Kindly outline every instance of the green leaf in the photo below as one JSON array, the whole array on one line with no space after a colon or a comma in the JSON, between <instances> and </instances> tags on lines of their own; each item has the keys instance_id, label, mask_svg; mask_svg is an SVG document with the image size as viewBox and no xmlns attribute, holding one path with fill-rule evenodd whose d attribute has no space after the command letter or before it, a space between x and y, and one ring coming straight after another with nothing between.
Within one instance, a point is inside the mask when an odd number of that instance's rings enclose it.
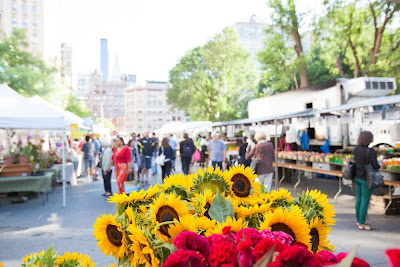
<instances>
[{"instance_id":1,"label":"green leaf","mask_svg":"<svg viewBox=\"0 0 400 267\"><path fill-rule=\"evenodd\" d=\"M54 263L53 252L53 246L52 244L44 254L42 258L39 263L39 266L42 267L54 267Z\"/></svg>"},{"instance_id":2,"label":"green leaf","mask_svg":"<svg viewBox=\"0 0 400 267\"><path fill-rule=\"evenodd\" d=\"M234 212L232 203L225 197L219 192L217 192L217 193L213 200L209 210L209 216L213 219L221 223L225 222L228 216L234 218Z\"/></svg>"},{"instance_id":3,"label":"green leaf","mask_svg":"<svg viewBox=\"0 0 400 267\"><path fill-rule=\"evenodd\" d=\"M356 255L357 249L358 251L358 246L357 246L351 250L348 254L341 262L336 265L333 266L337 267L351 267L354 259Z\"/></svg>"}]
</instances>

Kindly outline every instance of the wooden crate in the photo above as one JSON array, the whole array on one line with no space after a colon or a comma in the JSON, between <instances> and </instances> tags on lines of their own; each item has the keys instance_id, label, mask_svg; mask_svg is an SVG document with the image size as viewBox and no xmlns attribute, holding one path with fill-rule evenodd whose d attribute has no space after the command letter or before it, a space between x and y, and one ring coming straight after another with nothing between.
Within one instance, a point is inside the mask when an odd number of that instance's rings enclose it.
<instances>
[{"instance_id":1,"label":"wooden crate","mask_svg":"<svg viewBox=\"0 0 400 267\"><path fill-rule=\"evenodd\" d=\"M4 177L23 176L31 176L32 174L32 169L33 171L32 165L28 164L15 164L11 165L5 165L3 169L2 169L0 173L0 177Z\"/></svg>"},{"instance_id":2,"label":"wooden crate","mask_svg":"<svg viewBox=\"0 0 400 267\"><path fill-rule=\"evenodd\" d=\"M387 195L373 195L371 196L370 207L371 209L378 214L380 214L385 215L384 210L389 201L389 196ZM386 215L399 215L400 213L400 196L392 196L393 200L391 205L388 209L386 213Z\"/></svg>"}]
</instances>

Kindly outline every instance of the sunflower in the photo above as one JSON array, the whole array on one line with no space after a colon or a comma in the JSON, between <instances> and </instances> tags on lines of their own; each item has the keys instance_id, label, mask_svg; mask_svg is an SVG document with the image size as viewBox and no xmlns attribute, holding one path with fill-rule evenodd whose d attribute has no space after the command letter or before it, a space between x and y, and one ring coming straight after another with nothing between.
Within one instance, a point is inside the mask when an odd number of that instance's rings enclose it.
<instances>
[{"instance_id":1,"label":"sunflower","mask_svg":"<svg viewBox=\"0 0 400 267\"><path fill-rule=\"evenodd\" d=\"M136 221L135 214L132 207L128 207L125 211L125 213L128 219L128 223L131 224L132 224L136 225Z\"/></svg>"},{"instance_id":2,"label":"sunflower","mask_svg":"<svg viewBox=\"0 0 400 267\"><path fill-rule=\"evenodd\" d=\"M212 220L206 217L199 217L195 219L195 228L196 228L198 233L206 232L206 231L215 227L216 223L216 221L214 220Z\"/></svg>"},{"instance_id":3,"label":"sunflower","mask_svg":"<svg viewBox=\"0 0 400 267\"><path fill-rule=\"evenodd\" d=\"M242 165L238 165L230 168L229 172L227 174L228 179L232 182L232 191L231 195L239 201L239 203L245 203L254 195L258 193L260 189L259 183L254 181L257 176L252 169L248 167L246 168Z\"/></svg>"},{"instance_id":4,"label":"sunflower","mask_svg":"<svg viewBox=\"0 0 400 267\"><path fill-rule=\"evenodd\" d=\"M159 186L153 185L155 186L149 187L146 191L145 190L142 194L144 200L148 200L152 198L159 192L160 192L160 190Z\"/></svg>"},{"instance_id":5,"label":"sunflower","mask_svg":"<svg viewBox=\"0 0 400 267\"><path fill-rule=\"evenodd\" d=\"M180 187L181 187L188 192L190 191L190 189L193 185L193 181L190 176L186 176L183 174L175 174L167 177L163 182L165 184L161 185L163 191L166 191L171 188L179 186Z\"/></svg>"},{"instance_id":6,"label":"sunflower","mask_svg":"<svg viewBox=\"0 0 400 267\"><path fill-rule=\"evenodd\" d=\"M109 203L113 203L118 205L127 203L128 201L129 203L129 196L124 193L120 194L114 193L114 195L109 197L108 200Z\"/></svg>"},{"instance_id":7,"label":"sunflower","mask_svg":"<svg viewBox=\"0 0 400 267\"><path fill-rule=\"evenodd\" d=\"M310 222L309 227L311 239L311 250L313 253L317 253L322 250L333 250L334 248L333 246L329 244L329 242L327 238L328 235L331 230L327 225L323 223L323 221L317 218L310 220Z\"/></svg>"},{"instance_id":8,"label":"sunflower","mask_svg":"<svg viewBox=\"0 0 400 267\"><path fill-rule=\"evenodd\" d=\"M230 230L230 231L235 233L244 228L247 226L247 222L243 222L245 221L241 218L240 217L237 221L235 218L227 217L226 221L222 223L217 222L216 226L214 228L210 229L205 233L206 237L207 237L213 234L222 234L225 227L231 227Z\"/></svg>"},{"instance_id":9,"label":"sunflower","mask_svg":"<svg viewBox=\"0 0 400 267\"><path fill-rule=\"evenodd\" d=\"M210 218L208 212L211 206L213 200L215 196L212 192L211 190L207 190L202 194L195 193L193 200L194 201L190 204L194 207L196 213L200 216L204 216L208 218Z\"/></svg>"},{"instance_id":10,"label":"sunflower","mask_svg":"<svg viewBox=\"0 0 400 267\"><path fill-rule=\"evenodd\" d=\"M232 182L228 179L226 173L224 173L218 168L214 169L211 165L210 167L204 170L200 169L197 171L199 172L192 175L193 181L193 190L191 190L195 193L203 193L208 190L211 190L214 195L218 191L222 193L229 194L232 186Z\"/></svg>"},{"instance_id":11,"label":"sunflower","mask_svg":"<svg viewBox=\"0 0 400 267\"><path fill-rule=\"evenodd\" d=\"M189 215L189 211L187 206L185 202L180 199L180 196L176 197L176 196L172 194L166 195L162 192L159 197L154 200L154 204L150 204L151 216L154 226L160 223L169 222L169 221L173 222L175 219L179 221L180 218L185 215ZM160 226L156 234L166 241L171 237L168 231L170 224Z\"/></svg>"},{"instance_id":12,"label":"sunflower","mask_svg":"<svg viewBox=\"0 0 400 267\"><path fill-rule=\"evenodd\" d=\"M327 224L328 225L335 225L336 221L336 220L332 218L335 217L335 211L333 210L334 206L328 203L328 199L326 194L323 194L319 191L315 189L311 191L307 190L305 194L307 196L315 200L322 208L322 213L323 223Z\"/></svg>"},{"instance_id":13,"label":"sunflower","mask_svg":"<svg viewBox=\"0 0 400 267\"><path fill-rule=\"evenodd\" d=\"M76 252L71 253L69 252L65 252L63 256L58 256L56 259L57 266L60 267L74 266L78 265L84 267L94 267L95 265L91 260L90 256L87 255L79 254Z\"/></svg>"},{"instance_id":14,"label":"sunflower","mask_svg":"<svg viewBox=\"0 0 400 267\"><path fill-rule=\"evenodd\" d=\"M259 214L263 214L270 210L271 203L267 203L267 204L256 205L247 207L243 206L240 206L236 208L235 209L236 216L239 218L244 218L250 216L256 215Z\"/></svg>"},{"instance_id":15,"label":"sunflower","mask_svg":"<svg viewBox=\"0 0 400 267\"><path fill-rule=\"evenodd\" d=\"M134 225L128 225L129 238L132 242L130 249L133 253L133 257L130 258L131 262L131 266L143 266L148 267L155 266L159 266L159 261L155 255L155 253L148 239L145 235L139 228Z\"/></svg>"},{"instance_id":16,"label":"sunflower","mask_svg":"<svg viewBox=\"0 0 400 267\"><path fill-rule=\"evenodd\" d=\"M100 247L101 251L105 253L107 256L111 254L117 259L119 258L123 258L127 251L127 243L123 229L121 223L117 222L116 218L111 214L108 216L104 214L101 217L97 218L96 222L94 225L94 235L98 241L97 245Z\"/></svg>"},{"instance_id":17,"label":"sunflower","mask_svg":"<svg viewBox=\"0 0 400 267\"><path fill-rule=\"evenodd\" d=\"M287 233L293 237L294 241L301 242L305 244L310 247L310 238L309 231L307 222L303 216L301 210L298 206L293 205L288 209L284 209L281 207L276 208L273 212L269 212L264 215L264 221L260 225L259 229L262 230L267 229L273 231L281 231Z\"/></svg>"},{"instance_id":18,"label":"sunflower","mask_svg":"<svg viewBox=\"0 0 400 267\"><path fill-rule=\"evenodd\" d=\"M171 225L168 231L170 235L170 238L168 239L168 243L173 244L175 237L179 235L182 232L186 231L197 232L196 225L195 226L196 218L191 215L185 215L187 216L182 216L178 222L176 219L176 223Z\"/></svg>"},{"instance_id":19,"label":"sunflower","mask_svg":"<svg viewBox=\"0 0 400 267\"><path fill-rule=\"evenodd\" d=\"M271 207L273 208L282 207L288 205L294 200L290 193L287 189L281 188L278 190L274 190L267 194L266 199L269 202L271 202Z\"/></svg>"}]
</instances>

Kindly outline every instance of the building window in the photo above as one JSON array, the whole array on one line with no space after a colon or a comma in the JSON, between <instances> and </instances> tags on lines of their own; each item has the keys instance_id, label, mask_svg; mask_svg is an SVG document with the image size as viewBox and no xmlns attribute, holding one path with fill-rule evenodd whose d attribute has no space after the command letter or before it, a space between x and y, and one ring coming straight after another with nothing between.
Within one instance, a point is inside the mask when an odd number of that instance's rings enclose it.
<instances>
[{"instance_id":1,"label":"building window","mask_svg":"<svg viewBox=\"0 0 400 267\"><path fill-rule=\"evenodd\" d=\"M151 105L151 101L147 101L147 105L151 106L149 105Z\"/></svg>"},{"instance_id":2,"label":"building window","mask_svg":"<svg viewBox=\"0 0 400 267\"><path fill-rule=\"evenodd\" d=\"M180 121L181 119L180 115L179 117L178 115L177 120Z\"/></svg>"},{"instance_id":3,"label":"building window","mask_svg":"<svg viewBox=\"0 0 400 267\"><path fill-rule=\"evenodd\" d=\"M162 105L162 101L159 101L159 105Z\"/></svg>"},{"instance_id":4,"label":"building window","mask_svg":"<svg viewBox=\"0 0 400 267\"><path fill-rule=\"evenodd\" d=\"M22 9L23 13L25 13L26 15L27 11L27 6L26 5L22 5Z\"/></svg>"},{"instance_id":5,"label":"building window","mask_svg":"<svg viewBox=\"0 0 400 267\"><path fill-rule=\"evenodd\" d=\"M33 5L32 7L32 11L35 15L36 14L38 13L38 9L36 5Z\"/></svg>"},{"instance_id":6,"label":"building window","mask_svg":"<svg viewBox=\"0 0 400 267\"><path fill-rule=\"evenodd\" d=\"M13 26L17 26L18 22L17 24L17 19L15 18L12 19L12 24Z\"/></svg>"},{"instance_id":7,"label":"building window","mask_svg":"<svg viewBox=\"0 0 400 267\"><path fill-rule=\"evenodd\" d=\"M16 4L12 4L11 6L11 10L14 11L18 10L17 9L17 5Z\"/></svg>"},{"instance_id":8,"label":"building window","mask_svg":"<svg viewBox=\"0 0 400 267\"><path fill-rule=\"evenodd\" d=\"M175 121L176 117L174 116L172 116L172 121Z\"/></svg>"}]
</instances>

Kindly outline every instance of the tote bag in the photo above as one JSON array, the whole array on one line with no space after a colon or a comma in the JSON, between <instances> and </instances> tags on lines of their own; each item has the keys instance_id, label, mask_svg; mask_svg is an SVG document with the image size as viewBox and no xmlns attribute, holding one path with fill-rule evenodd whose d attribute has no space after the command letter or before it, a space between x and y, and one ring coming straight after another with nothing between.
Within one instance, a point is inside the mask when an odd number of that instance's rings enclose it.
<instances>
[{"instance_id":1,"label":"tote bag","mask_svg":"<svg viewBox=\"0 0 400 267\"><path fill-rule=\"evenodd\" d=\"M199 150L196 149L193 155L193 159L195 162L199 162L201 158L201 154L200 154Z\"/></svg>"},{"instance_id":2,"label":"tote bag","mask_svg":"<svg viewBox=\"0 0 400 267\"><path fill-rule=\"evenodd\" d=\"M384 182L383 177L380 172L373 167L370 161L369 152L370 148L367 148L367 163L365 166L366 176L369 190L370 189L372 189L384 186Z\"/></svg>"},{"instance_id":3,"label":"tote bag","mask_svg":"<svg viewBox=\"0 0 400 267\"><path fill-rule=\"evenodd\" d=\"M351 186L353 183L354 178L355 174L355 163L353 162L348 162L350 163L346 166L344 168L342 172L342 181L343 185Z\"/></svg>"},{"instance_id":4,"label":"tote bag","mask_svg":"<svg viewBox=\"0 0 400 267\"><path fill-rule=\"evenodd\" d=\"M163 149L162 150L162 154L156 157L155 162L157 165L164 166L164 163L165 157Z\"/></svg>"}]
</instances>

